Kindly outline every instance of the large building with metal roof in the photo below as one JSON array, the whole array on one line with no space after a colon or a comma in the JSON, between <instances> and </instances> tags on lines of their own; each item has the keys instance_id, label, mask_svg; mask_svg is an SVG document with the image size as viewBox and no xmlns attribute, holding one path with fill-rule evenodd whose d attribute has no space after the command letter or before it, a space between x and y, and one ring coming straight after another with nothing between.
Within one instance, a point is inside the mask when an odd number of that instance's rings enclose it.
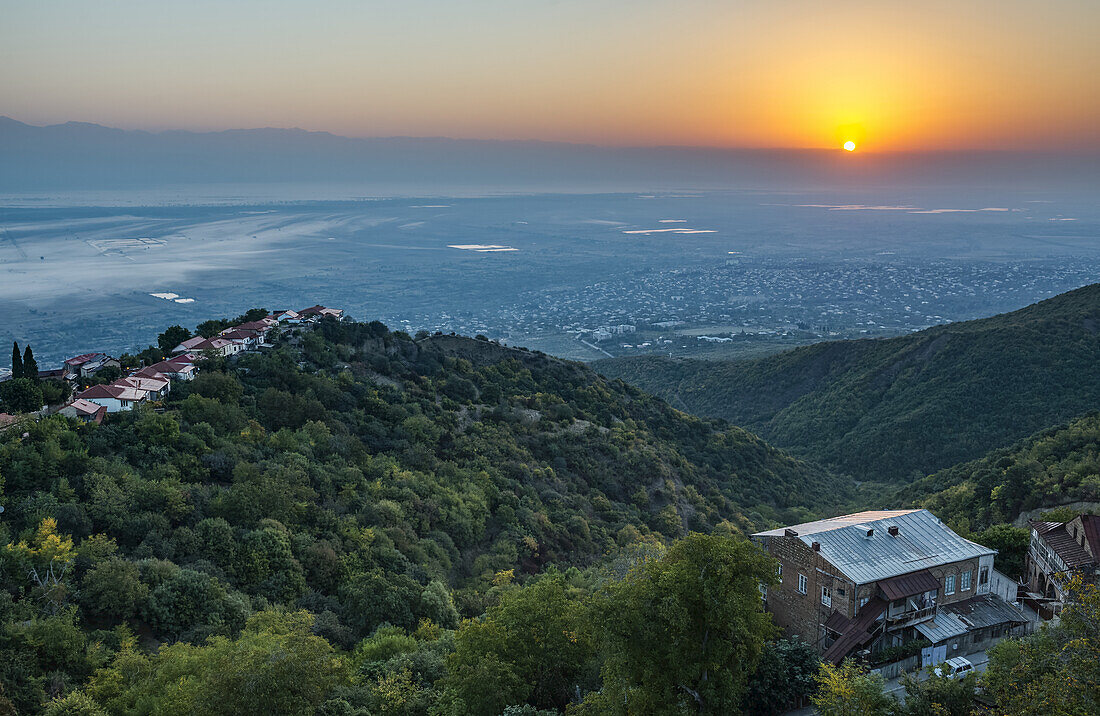
<instances>
[{"instance_id":1,"label":"large building with metal roof","mask_svg":"<svg viewBox=\"0 0 1100 716\"><path fill-rule=\"evenodd\" d=\"M981 613L1001 614L1011 629L1028 622L1023 613L991 593L996 551L959 536L926 509L868 511L755 533L752 538L779 562L780 584L765 591L765 605L785 632L816 645L825 659L836 663L855 654L873 661L873 654L917 640L931 641L930 664L959 654L960 638L974 630L949 607L981 599ZM937 637L954 641L954 650L935 643ZM987 606L989 598L1004 605L1008 611Z\"/></svg>"}]
</instances>

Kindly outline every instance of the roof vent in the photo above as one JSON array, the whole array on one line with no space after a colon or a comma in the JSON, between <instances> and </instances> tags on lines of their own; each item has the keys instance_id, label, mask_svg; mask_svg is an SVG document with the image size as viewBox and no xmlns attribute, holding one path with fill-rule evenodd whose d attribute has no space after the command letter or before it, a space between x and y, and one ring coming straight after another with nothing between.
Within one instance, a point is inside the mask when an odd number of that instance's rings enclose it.
<instances>
[{"instance_id":1,"label":"roof vent","mask_svg":"<svg viewBox=\"0 0 1100 716\"><path fill-rule=\"evenodd\" d=\"M888 531L889 535L894 537L898 536L899 532L899 526L893 525L888 527Z\"/></svg>"},{"instance_id":2,"label":"roof vent","mask_svg":"<svg viewBox=\"0 0 1100 716\"><path fill-rule=\"evenodd\" d=\"M866 538L869 539L873 537L874 532L873 528L867 528L866 531Z\"/></svg>"},{"instance_id":3,"label":"roof vent","mask_svg":"<svg viewBox=\"0 0 1100 716\"><path fill-rule=\"evenodd\" d=\"M784 536L789 537L794 537L798 536L798 532L792 529L788 528L784 530Z\"/></svg>"},{"instance_id":4,"label":"roof vent","mask_svg":"<svg viewBox=\"0 0 1100 716\"><path fill-rule=\"evenodd\" d=\"M821 547L820 543L816 541L812 542L812 548L815 552L819 552Z\"/></svg>"}]
</instances>

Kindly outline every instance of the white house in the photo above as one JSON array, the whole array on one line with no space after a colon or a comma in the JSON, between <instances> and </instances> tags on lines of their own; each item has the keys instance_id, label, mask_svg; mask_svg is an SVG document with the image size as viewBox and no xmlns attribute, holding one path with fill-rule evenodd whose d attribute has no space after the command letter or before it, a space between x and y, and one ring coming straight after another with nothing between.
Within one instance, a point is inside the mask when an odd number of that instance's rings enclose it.
<instances>
[{"instance_id":1,"label":"white house","mask_svg":"<svg viewBox=\"0 0 1100 716\"><path fill-rule=\"evenodd\" d=\"M105 414L108 411L106 407L90 401L78 398L62 408L57 412L65 416L79 419L85 422L92 422L101 423Z\"/></svg>"},{"instance_id":2,"label":"white house","mask_svg":"<svg viewBox=\"0 0 1100 716\"><path fill-rule=\"evenodd\" d=\"M173 359L162 361L137 371L135 375L139 377L157 377L162 375L170 379L189 381L194 379L196 372L194 364L189 361Z\"/></svg>"},{"instance_id":3,"label":"white house","mask_svg":"<svg viewBox=\"0 0 1100 716\"><path fill-rule=\"evenodd\" d=\"M189 353L201 355L204 351L211 351L217 355L222 356L229 356L240 352L244 347L243 343L216 336L195 344L188 349Z\"/></svg>"},{"instance_id":4,"label":"white house","mask_svg":"<svg viewBox=\"0 0 1100 716\"><path fill-rule=\"evenodd\" d=\"M207 339L201 336L194 336L183 341L173 348L173 353L179 353L189 351L195 346L202 343Z\"/></svg>"},{"instance_id":5,"label":"white house","mask_svg":"<svg viewBox=\"0 0 1100 716\"><path fill-rule=\"evenodd\" d=\"M147 393L129 386L117 385L96 385L80 393L77 398L97 405L104 406L109 413L132 410L134 406L146 400Z\"/></svg>"},{"instance_id":6,"label":"white house","mask_svg":"<svg viewBox=\"0 0 1100 716\"><path fill-rule=\"evenodd\" d=\"M171 387L170 381L162 375L158 378L156 377L140 376L135 375L128 378L124 378L114 382L114 385L131 387L146 393L149 400L161 400L165 398L170 391Z\"/></svg>"},{"instance_id":7,"label":"white house","mask_svg":"<svg viewBox=\"0 0 1100 716\"><path fill-rule=\"evenodd\" d=\"M101 369L108 366L120 367L120 363L115 359L104 353L87 353L65 360L64 367L64 378L74 380L91 376Z\"/></svg>"}]
</instances>

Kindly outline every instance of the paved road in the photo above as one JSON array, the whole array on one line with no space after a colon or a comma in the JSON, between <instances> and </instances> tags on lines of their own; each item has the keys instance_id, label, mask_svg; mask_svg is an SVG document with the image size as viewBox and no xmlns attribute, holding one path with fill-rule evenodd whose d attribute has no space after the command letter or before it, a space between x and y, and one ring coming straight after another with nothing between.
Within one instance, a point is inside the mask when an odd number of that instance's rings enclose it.
<instances>
[{"instance_id":1,"label":"paved road","mask_svg":"<svg viewBox=\"0 0 1100 716\"><path fill-rule=\"evenodd\" d=\"M904 703L905 690L900 677L886 681L884 692L895 697L900 701ZM984 652L976 652L965 657L973 664L975 672L984 672L988 662L988 655ZM813 716L817 713L812 706L787 712L786 716ZM921 681L926 680L929 676L927 670L922 670L920 674Z\"/></svg>"}]
</instances>

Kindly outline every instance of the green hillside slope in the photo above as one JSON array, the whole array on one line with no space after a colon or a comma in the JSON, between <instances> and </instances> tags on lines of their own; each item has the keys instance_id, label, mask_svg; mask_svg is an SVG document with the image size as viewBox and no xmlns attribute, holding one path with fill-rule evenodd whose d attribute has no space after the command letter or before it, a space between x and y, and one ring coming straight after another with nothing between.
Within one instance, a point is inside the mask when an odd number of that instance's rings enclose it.
<instances>
[{"instance_id":1,"label":"green hillside slope","mask_svg":"<svg viewBox=\"0 0 1100 716\"><path fill-rule=\"evenodd\" d=\"M983 530L994 524L1014 521L1023 512L1080 502L1100 502L1100 413L1092 413L1061 426L1043 431L1009 448L997 450L980 459L942 470L904 488L899 494L900 502L927 508L949 523L974 531Z\"/></svg>"},{"instance_id":2,"label":"green hillside slope","mask_svg":"<svg viewBox=\"0 0 1100 716\"><path fill-rule=\"evenodd\" d=\"M206 364L192 384L177 383L166 405L113 415L98 427L55 416L0 431L0 657L0 695L29 713L56 691L51 679L79 685L113 651L134 646L116 626L128 623L147 647L177 639L197 644L210 634L236 636L250 615L274 607L308 610L316 633L347 649L383 624L412 631L424 618L447 629L484 612L502 585L555 566L588 566L634 543L672 540L693 529L706 532L805 519L807 502L826 510L844 497L844 482L781 452L741 429L684 414L635 388L609 382L585 366L476 340L441 335L417 341L377 324L325 322L313 331L284 336L272 351ZM72 649L64 659L46 649L36 629L62 630Z\"/></svg>"},{"instance_id":3,"label":"green hillside slope","mask_svg":"<svg viewBox=\"0 0 1100 716\"><path fill-rule=\"evenodd\" d=\"M867 480L913 479L978 456L1100 406L1100 284L1093 284L1005 315L941 326L893 339L827 342L756 360L719 362L642 358L599 361L595 366L602 374L623 379L669 400L674 406L702 415L724 418L758 432L767 440L829 466Z\"/></svg>"}]
</instances>

